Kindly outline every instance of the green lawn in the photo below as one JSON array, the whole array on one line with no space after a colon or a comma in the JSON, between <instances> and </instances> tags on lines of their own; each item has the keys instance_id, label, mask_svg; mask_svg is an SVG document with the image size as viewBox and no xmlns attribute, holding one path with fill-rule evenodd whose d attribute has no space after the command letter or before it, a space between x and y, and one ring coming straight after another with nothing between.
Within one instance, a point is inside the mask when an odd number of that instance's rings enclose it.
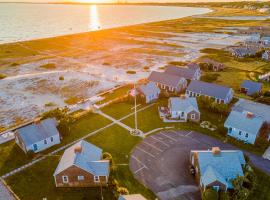
<instances>
[{"instance_id":1,"label":"green lawn","mask_svg":"<svg viewBox=\"0 0 270 200\"><path fill-rule=\"evenodd\" d=\"M90 113L80 119L75 123L72 125L71 130L71 134L68 135L64 137L60 144L52 147L40 153L41 154L45 154L49 152L82 137L93 131L111 123L111 121L97 114ZM0 145L0 175L2 175L20 166L29 162L30 160L22 150L16 145L14 141L13 141Z\"/></svg>"},{"instance_id":2,"label":"green lawn","mask_svg":"<svg viewBox=\"0 0 270 200\"><path fill-rule=\"evenodd\" d=\"M127 102L116 103L105 107L101 109L103 112L111 116L116 119L119 119L133 112L134 112L134 104L130 102L126 101ZM139 109L143 107L141 106L136 107Z\"/></svg>"},{"instance_id":3,"label":"green lawn","mask_svg":"<svg viewBox=\"0 0 270 200\"><path fill-rule=\"evenodd\" d=\"M46 197L50 200L59 199L70 199L74 200L78 199L100 199L100 188L84 189L57 189L54 185L53 173L61 157L61 154L55 156L49 157L37 164L15 175L10 177L6 180L16 194L23 200L34 200ZM129 155L132 149L142 139L130 135L126 130L116 125L115 125L89 138L86 140L100 147L105 151L111 153L113 157L113 162L115 166L115 170L111 174L111 178L117 179L120 184L120 186L127 187L131 193L140 193L149 199L154 199L155 197L153 193L135 180L127 165L116 165L119 164L128 164L129 160ZM105 189L103 191L104 195L104 199L113 199L111 192Z\"/></svg>"}]
</instances>

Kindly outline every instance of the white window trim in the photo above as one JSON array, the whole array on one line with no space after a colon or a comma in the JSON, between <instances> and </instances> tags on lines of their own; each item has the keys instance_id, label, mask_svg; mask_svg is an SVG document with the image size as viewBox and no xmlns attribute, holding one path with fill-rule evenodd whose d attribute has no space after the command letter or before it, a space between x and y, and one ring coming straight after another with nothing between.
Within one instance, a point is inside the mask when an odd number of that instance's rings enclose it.
<instances>
[{"instance_id":1,"label":"white window trim","mask_svg":"<svg viewBox=\"0 0 270 200\"><path fill-rule=\"evenodd\" d=\"M78 176L77 179L78 177L78 181L81 181L85 180L84 176Z\"/></svg>"},{"instance_id":2,"label":"white window trim","mask_svg":"<svg viewBox=\"0 0 270 200\"><path fill-rule=\"evenodd\" d=\"M196 119L196 114L191 114L191 119Z\"/></svg>"},{"instance_id":3,"label":"white window trim","mask_svg":"<svg viewBox=\"0 0 270 200\"><path fill-rule=\"evenodd\" d=\"M94 176L94 182L100 182L99 176Z\"/></svg>"},{"instance_id":4,"label":"white window trim","mask_svg":"<svg viewBox=\"0 0 270 200\"><path fill-rule=\"evenodd\" d=\"M65 183L69 183L69 179L68 176L62 176L62 182ZM65 179L66 177L66 181Z\"/></svg>"}]
</instances>

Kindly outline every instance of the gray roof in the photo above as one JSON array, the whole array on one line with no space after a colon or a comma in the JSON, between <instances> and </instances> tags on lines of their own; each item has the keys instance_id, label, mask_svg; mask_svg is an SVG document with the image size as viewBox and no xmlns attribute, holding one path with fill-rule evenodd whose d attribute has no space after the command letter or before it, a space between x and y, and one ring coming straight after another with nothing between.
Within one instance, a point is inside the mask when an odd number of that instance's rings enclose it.
<instances>
[{"instance_id":1,"label":"gray roof","mask_svg":"<svg viewBox=\"0 0 270 200\"><path fill-rule=\"evenodd\" d=\"M242 47L238 48L234 48L233 50L235 54L242 56L251 55L255 55L259 49L260 48L245 47Z\"/></svg>"},{"instance_id":2,"label":"gray roof","mask_svg":"<svg viewBox=\"0 0 270 200\"><path fill-rule=\"evenodd\" d=\"M262 83L252 81L248 80L244 80L242 84L241 83L241 88L244 88L248 90L247 93L249 95L253 95L253 94L261 91L262 87Z\"/></svg>"},{"instance_id":3,"label":"gray roof","mask_svg":"<svg viewBox=\"0 0 270 200\"><path fill-rule=\"evenodd\" d=\"M263 104L247 100L243 99L240 99L233 107L232 109L239 112L248 111L254 113L256 116L261 117L262 117L264 121L266 121L270 123L270 106Z\"/></svg>"},{"instance_id":4,"label":"gray roof","mask_svg":"<svg viewBox=\"0 0 270 200\"><path fill-rule=\"evenodd\" d=\"M165 73L169 74L174 75L185 78L186 79L192 80L193 79L195 74L197 70L198 69L194 69L182 67L172 66L168 66L165 71Z\"/></svg>"},{"instance_id":5,"label":"gray roof","mask_svg":"<svg viewBox=\"0 0 270 200\"><path fill-rule=\"evenodd\" d=\"M81 140L75 144L70 147L66 149L54 173L54 176L58 174L68 168L72 166L74 166L78 167L95 176L108 176L109 174L109 161L105 160L101 160L102 156L102 149L98 148L98 147L83 140ZM79 153L75 153L75 149L79 147L83 150Z\"/></svg>"},{"instance_id":6,"label":"gray roof","mask_svg":"<svg viewBox=\"0 0 270 200\"><path fill-rule=\"evenodd\" d=\"M225 122L224 126L227 127L231 127L236 128L245 132L256 135L257 136L264 122L264 120L260 117L255 116L255 115L252 117L247 117L247 111L240 112L236 111L231 111L230 115L229 116Z\"/></svg>"},{"instance_id":7,"label":"gray roof","mask_svg":"<svg viewBox=\"0 0 270 200\"><path fill-rule=\"evenodd\" d=\"M198 159L202 182L206 185L212 182L213 181L217 180L223 183L227 183L227 187L232 188L232 186L230 180L235 179L238 175L243 177L243 173L242 166L240 166L245 164L245 161L244 156L242 151L234 150L223 150L218 155L214 155L212 151L198 151Z\"/></svg>"},{"instance_id":8,"label":"gray roof","mask_svg":"<svg viewBox=\"0 0 270 200\"><path fill-rule=\"evenodd\" d=\"M27 146L32 145L40 141L42 141L53 136L58 135L59 135L59 133L56 127L57 125L57 123L55 119L49 118L51 119L46 119L38 123L34 123L27 126L21 128L17 130L17 132L20 136L26 147Z\"/></svg>"},{"instance_id":9,"label":"gray roof","mask_svg":"<svg viewBox=\"0 0 270 200\"><path fill-rule=\"evenodd\" d=\"M173 111L183 111L187 113L188 113L194 110L198 112L199 114L199 111L196 98L182 97L172 97L170 98L169 99L170 103L172 112Z\"/></svg>"},{"instance_id":10,"label":"gray roof","mask_svg":"<svg viewBox=\"0 0 270 200\"><path fill-rule=\"evenodd\" d=\"M159 83L169 86L176 87L178 87L180 83L185 79L183 78L178 76L165 73L164 73L153 71L148 78L148 80L152 82Z\"/></svg>"},{"instance_id":11,"label":"gray roof","mask_svg":"<svg viewBox=\"0 0 270 200\"><path fill-rule=\"evenodd\" d=\"M140 194L133 194L129 195L122 195L117 199L120 200L146 200L146 198L145 198Z\"/></svg>"},{"instance_id":12,"label":"gray roof","mask_svg":"<svg viewBox=\"0 0 270 200\"><path fill-rule=\"evenodd\" d=\"M193 69L196 70L200 69L200 66L196 63L192 62L192 63L187 64L187 66L189 69Z\"/></svg>"},{"instance_id":13,"label":"gray roof","mask_svg":"<svg viewBox=\"0 0 270 200\"><path fill-rule=\"evenodd\" d=\"M223 86L211 83L204 82L196 80L192 80L190 84L188 85L187 90L193 92L200 94L209 96L214 97L220 99L226 99L226 98L228 94L231 90L232 89L224 86Z\"/></svg>"},{"instance_id":14,"label":"gray roof","mask_svg":"<svg viewBox=\"0 0 270 200\"><path fill-rule=\"evenodd\" d=\"M157 87L155 83L151 82L149 83L148 83L145 85L141 85L139 88L140 91L146 96L150 96L154 94L160 93L160 89Z\"/></svg>"}]
</instances>

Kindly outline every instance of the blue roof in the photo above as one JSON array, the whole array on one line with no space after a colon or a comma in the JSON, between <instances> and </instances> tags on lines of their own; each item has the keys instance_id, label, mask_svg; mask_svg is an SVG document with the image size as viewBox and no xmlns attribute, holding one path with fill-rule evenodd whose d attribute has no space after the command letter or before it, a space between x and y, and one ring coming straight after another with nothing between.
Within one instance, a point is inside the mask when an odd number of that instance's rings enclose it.
<instances>
[{"instance_id":1,"label":"blue roof","mask_svg":"<svg viewBox=\"0 0 270 200\"><path fill-rule=\"evenodd\" d=\"M176 87L178 87L181 82L186 80L182 77L180 77L178 76L165 73L153 71L148 78L148 80L152 82L159 83L169 86Z\"/></svg>"},{"instance_id":2,"label":"blue roof","mask_svg":"<svg viewBox=\"0 0 270 200\"><path fill-rule=\"evenodd\" d=\"M253 114L252 118L248 116L248 112L246 111L242 112L232 111L231 112L229 116L225 122L224 126L226 127L230 127L238 129L251 134L255 134L257 136L264 122L264 120L260 117L258 117Z\"/></svg>"},{"instance_id":3,"label":"blue roof","mask_svg":"<svg viewBox=\"0 0 270 200\"><path fill-rule=\"evenodd\" d=\"M242 84L241 83L241 88L243 88L247 89L247 95L254 95L252 94L257 93L261 91L262 87L262 83L252 81L248 80L244 80Z\"/></svg>"},{"instance_id":4,"label":"blue roof","mask_svg":"<svg viewBox=\"0 0 270 200\"><path fill-rule=\"evenodd\" d=\"M59 135L59 133L56 127L57 125L57 123L55 119L51 118L50 119L46 119L38 123L34 123L27 126L21 128L17 130L17 132L20 136L26 147L34 144L40 141L42 141L53 136L58 135Z\"/></svg>"},{"instance_id":5,"label":"blue roof","mask_svg":"<svg viewBox=\"0 0 270 200\"><path fill-rule=\"evenodd\" d=\"M265 104L260 103L248 100L242 99L240 99L233 107L232 109L235 111L241 112L248 111L254 113L256 116L261 117L262 117L264 121L266 121L270 123L270 106Z\"/></svg>"},{"instance_id":6,"label":"blue roof","mask_svg":"<svg viewBox=\"0 0 270 200\"><path fill-rule=\"evenodd\" d=\"M205 186L216 180L222 183L227 183L225 184L228 188L232 188L231 181L232 180L236 178L238 176L243 176L243 172L242 167L245 163L245 161L244 156L242 151L234 150L224 150L219 153L220 154L215 154L211 151L198 151L198 159L201 176L201 180Z\"/></svg>"},{"instance_id":7,"label":"blue roof","mask_svg":"<svg viewBox=\"0 0 270 200\"><path fill-rule=\"evenodd\" d=\"M139 88L140 91L146 96L150 96L154 94L154 95L158 93L160 93L160 89L156 86L156 84L152 82L149 83L145 85L141 85Z\"/></svg>"},{"instance_id":8,"label":"blue roof","mask_svg":"<svg viewBox=\"0 0 270 200\"><path fill-rule=\"evenodd\" d=\"M168 66L165 71L165 73L169 74L174 75L185 78L186 79L192 80L193 79L195 74L197 70L197 69L188 68L173 66Z\"/></svg>"},{"instance_id":9,"label":"blue roof","mask_svg":"<svg viewBox=\"0 0 270 200\"><path fill-rule=\"evenodd\" d=\"M74 165L90 173L95 176L108 176L109 174L109 161L105 160L101 160L102 156L102 149L98 148L98 147L83 140L81 140L75 144L70 147L66 149L54 173L54 175L56 175L66 169ZM75 152L75 149L79 147L80 149L81 147L81 152Z\"/></svg>"},{"instance_id":10,"label":"blue roof","mask_svg":"<svg viewBox=\"0 0 270 200\"><path fill-rule=\"evenodd\" d=\"M172 97L170 98L169 99L170 103L172 112L173 111L183 111L188 113L189 112L194 110L198 112L199 112L199 108L198 107L196 98L182 97Z\"/></svg>"},{"instance_id":11,"label":"blue roof","mask_svg":"<svg viewBox=\"0 0 270 200\"><path fill-rule=\"evenodd\" d=\"M205 82L196 80L192 80L189 85L188 84L187 90L193 92L200 94L209 96L214 97L220 99L226 99L227 96L231 90L231 88L230 88L216 84L210 83Z\"/></svg>"}]
</instances>

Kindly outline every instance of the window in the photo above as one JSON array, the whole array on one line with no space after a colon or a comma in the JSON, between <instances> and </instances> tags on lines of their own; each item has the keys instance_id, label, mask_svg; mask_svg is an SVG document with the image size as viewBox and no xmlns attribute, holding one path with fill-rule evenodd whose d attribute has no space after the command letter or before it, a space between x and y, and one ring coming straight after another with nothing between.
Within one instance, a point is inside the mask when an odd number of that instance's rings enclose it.
<instances>
[{"instance_id":1,"label":"window","mask_svg":"<svg viewBox=\"0 0 270 200\"><path fill-rule=\"evenodd\" d=\"M213 186L213 189L217 191L219 191L219 186Z\"/></svg>"},{"instance_id":2,"label":"window","mask_svg":"<svg viewBox=\"0 0 270 200\"><path fill-rule=\"evenodd\" d=\"M47 140L45 138L44 143L45 144L47 144Z\"/></svg>"},{"instance_id":3,"label":"window","mask_svg":"<svg viewBox=\"0 0 270 200\"><path fill-rule=\"evenodd\" d=\"M240 130L239 133L240 137L242 133Z\"/></svg>"},{"instance_id":4,"label":"window","mask_svg":"<svg viewBox=\"0 0 270 200\"><path fill-rule=\"evenodd\" d=\"M94 182L100 182L99 177L100 176L94 176Z\"/></svg>"},{"instance_id":5,"label":"window","mask_svg":"<svg viewBox=\"0 0 270 200\"><path fill-rule=\"evenodd\" d=\"M78 181L83 181L84 180L84 176L78 176Z\"/></svg>"},{"instance_id":6,"label":"window","mask_svg":"<svg viewBox=\"0 0 270 200\"><path fill-rule=\"evenodd\" d=\"M53 137L50 138L51 142L53 142Z\"/></svg>"},{"instance_id":7,"label":"window","mask_svg":"<svg viewBox=\"0 0 270 200\"><path fill-rule=\"evenodd\" d=\"M245 137L248 138L248 133L246 133Z\"/></svg>"},{"instance_id":8,"label":"window","mask_svg":"<svg viewBox=\"0 0 270 200\"><path fill-rule=\"evenodd\" d=\"M37 144L33 144L34 151L37 151L38 149L38 148Z\"/></svg>"},{"instance_id":9,"label":"window","mask_svg":"<svg viewBox=\"0 0 270 200\"><path fill-rule=\"evenodd\" d=\"M195 119L196 115L195 114L191 114L191 119Z\"/></svg>"},{"instance_id":10,"label":"window","mask_svg":"<svg viewBox=\"0 0 270 200\"><path fill-rule=\"evenodd\" d=\"M181 112L181 117L184 117L184 112Z\"/></svg>"},{"instance_id":11,"label":"window","mask_svg":"<svg viewBox=\"0 0 270 200\"><path fill-rule=\"evenodd\" d=\"M229 131L229 133L232 133L232 128L230 126Z\"/></svg>"},{"instance_id":12,"label":"window","mask_svg":"<svg viewBox=\"0 0 270 200\"><path fill-rule=\"evenodd\" d=\"M69 176L62 176L62 179L63 183L68 183L69 182L68 177Z\"/></svg>"}]
</instances>

